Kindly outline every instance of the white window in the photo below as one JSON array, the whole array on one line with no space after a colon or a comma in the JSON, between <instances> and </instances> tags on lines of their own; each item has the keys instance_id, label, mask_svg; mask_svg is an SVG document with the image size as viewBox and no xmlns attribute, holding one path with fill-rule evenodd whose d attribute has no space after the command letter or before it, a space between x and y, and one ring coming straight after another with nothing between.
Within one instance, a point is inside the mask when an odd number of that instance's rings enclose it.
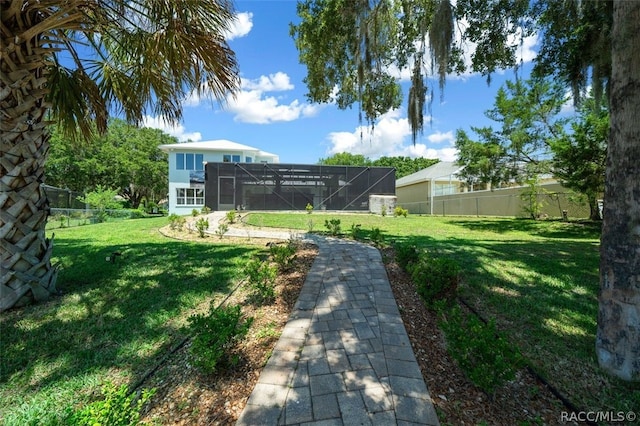
<instances>
[{"instance_id":1,"label":"white window","mask_svg":"<svg viewBox=\"0 0 640 426\"><path fill-rule=\"evenodd\" d=\"M200 188L177 188L177 205L204 205L204 189Z\"/></svg>"},{"instance_id":2,"label":"white window","mask_svg":"<svg viewBox=\"0 0 640 426\"><path fill-rule=\"evenodd\" d=\"M230 162L239 163L241 160L241 156L239 155L224 154L223 157L223 162Z\"/></svg>"},{"instance_id":3,"label":"white window","mask_svg":"<svg viewBox=\"0 0 640 426\"><path fill-rule=\"evenodd\" d=\"M203 154L185 153L176 153L176 170L204 170L204 161Z\"/></svg>"}]
</instances>

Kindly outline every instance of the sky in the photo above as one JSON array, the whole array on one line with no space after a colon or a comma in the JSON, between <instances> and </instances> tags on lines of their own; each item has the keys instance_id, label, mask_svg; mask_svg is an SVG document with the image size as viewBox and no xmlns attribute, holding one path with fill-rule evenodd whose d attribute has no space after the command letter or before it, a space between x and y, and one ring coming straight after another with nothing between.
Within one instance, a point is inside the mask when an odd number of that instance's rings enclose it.
<instances>
[{"instance_id":1,"label":"sky","mask_svg":"<svg viewBox=\"0 0 640 426\"><path fill-rule=\"evenodd\" d=\"M208 99L202 99L192 96L183 103L184 113L183 121L178 126L169 126L159 117L145 116L144 126L158 128L182 141L201 141L225 139L279 155L281 163L315 164L319 160L341 152L363 155L373 160L383 156L401 156L435 158L445 161L454 161L456 157L454 142L456 130L461 129L470 132L471 126L478 127L495 124L483 114L493 106L497 90L507 80L515 80L514 70L494 73L489 86L485 77L478 74L452 75L447 78L442 101L437 85L430 116L425 117L425 129L414 145L407 117L406 102L400 109L388 112L376 124L373 132L359 123L357 105L343 111L332 104L310 104L306 97L307 89L303 81L306 75L306 68L299 61L293 38L289 34L289 24L299 22L295 0L236 0L235 5L237 18L227 39L237 58L242 82L241 89L235 99L230 99L224 108ZM530 67L531 61L535 56L537 36L526 39L518 53L522 59L524 74ZM398 72L405 96L408 92L408 72Z\"/></svg>"}]
</instances>

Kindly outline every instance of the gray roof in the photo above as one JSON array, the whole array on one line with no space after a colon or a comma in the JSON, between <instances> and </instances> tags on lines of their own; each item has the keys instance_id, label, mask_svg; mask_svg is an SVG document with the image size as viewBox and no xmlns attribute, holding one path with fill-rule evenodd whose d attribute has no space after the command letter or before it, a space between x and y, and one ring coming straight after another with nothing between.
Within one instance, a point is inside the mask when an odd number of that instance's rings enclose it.
<instances>
[{"instance_id":1,"label":"gray roof","mask_svg":"<svg viewBox=\"0 0 640 426\"><path fill-rule=\"evenodd\" d=\"M456 175L463 167L454 162L447 162L441 161L429 167L412 174L399 179L396 182L396 187L406 186L422 182L434 180L453 180L457 181L459 180Z\"/></svg>"}]
</instances>

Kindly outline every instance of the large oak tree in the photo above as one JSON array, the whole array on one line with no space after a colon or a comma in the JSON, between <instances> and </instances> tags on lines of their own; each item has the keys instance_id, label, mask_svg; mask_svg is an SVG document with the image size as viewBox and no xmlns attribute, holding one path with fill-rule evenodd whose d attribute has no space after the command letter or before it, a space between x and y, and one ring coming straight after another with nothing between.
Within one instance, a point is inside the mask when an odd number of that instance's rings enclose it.
<instances>
[{"instance_id":1,"label":"large oak tree","mask_svg":"<svg viewBox=\"0 0 640 426\"><path fill-rule=\"evenodd\" d=\"M55 120L71 135L78 130L87 137L94 124L99 131L105 131L109 114L114 112L133 123L140 122L145 113L162 116L171 123L181 119L181 100L194 91L221 100L240 87L236 60L224 37L234 19L231 0L0 0L0 151L0 311L34 300L45 300L55 291L57 268L51 264L52 240L45 238L45 228L48 212L47 200L42 186L49 145L48 126Z\"/></svg>"},{"instance_id":2,"label":"large oak tree","mask_svg":"<svg viewBox=\"0 0 640 426\"><path fill-rule=\"evenodd\" d=\"M607 157L603 227L601 245L599 312L596 351L600 365L614 375L627 380L640 380L640 184L640 37L640 2L632 1L458 0L454 6L452 0L304 0L299 3L298 13L302 21L291 28L303 64L307 66L308 98L315 102L335 101L339 107L347 108L356 102L367 121L373 124L380 115L401 103L400 83L394 77L394 69L410 69L412 77L407 100L407 112L415 139L424 126L423 117L427 98L432 98L428 76L435 77L442 88L447 72L465 69L461 56L465 41L472 41L477 46L471 58L471 68L487 76L499 68L517 66L516 53L523 36L539 31L542 41L535 69L537 76L554 76L574 89L574 97L578 100L583 89L590 84L596 95L609 95L611 129ZM464 25L459 43L454 36L455 22Z\"/></svg>"}]
</instances>

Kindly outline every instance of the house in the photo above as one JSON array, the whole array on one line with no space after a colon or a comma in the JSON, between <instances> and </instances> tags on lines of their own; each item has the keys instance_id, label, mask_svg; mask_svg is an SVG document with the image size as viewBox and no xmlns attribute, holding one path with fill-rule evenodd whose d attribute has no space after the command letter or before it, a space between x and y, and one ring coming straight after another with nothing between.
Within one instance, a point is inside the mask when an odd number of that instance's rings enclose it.
<instances>
[{"instance_id":1,"label":"house","mask_svg":"<svg viewBox=\"0 0 640 426\"><path fill-rule=\"evenodd\" d=\"M201 209L205 204L205 163L279 163L279 156L266 152L256 148L222 139L198 142L191 142L161 145L160 149L168 153L169 171L169 212L181 215L190 214L193 209Z\"/></svg>"},{"instance_id":2,"label":"house","mask_svg":"<svg viewBox=\"0 0 640 426\"><path fill-rule=\"evenodd\" d=\"M447 162L441 161L429 167L412 174L396 180L396 188L397 204L407 209L413 213L422 213L433 214L433 197L438 196L455 194L463 192L464 182L456 176L464 168L455 162Z\"/></svg>"}]
</instances>

